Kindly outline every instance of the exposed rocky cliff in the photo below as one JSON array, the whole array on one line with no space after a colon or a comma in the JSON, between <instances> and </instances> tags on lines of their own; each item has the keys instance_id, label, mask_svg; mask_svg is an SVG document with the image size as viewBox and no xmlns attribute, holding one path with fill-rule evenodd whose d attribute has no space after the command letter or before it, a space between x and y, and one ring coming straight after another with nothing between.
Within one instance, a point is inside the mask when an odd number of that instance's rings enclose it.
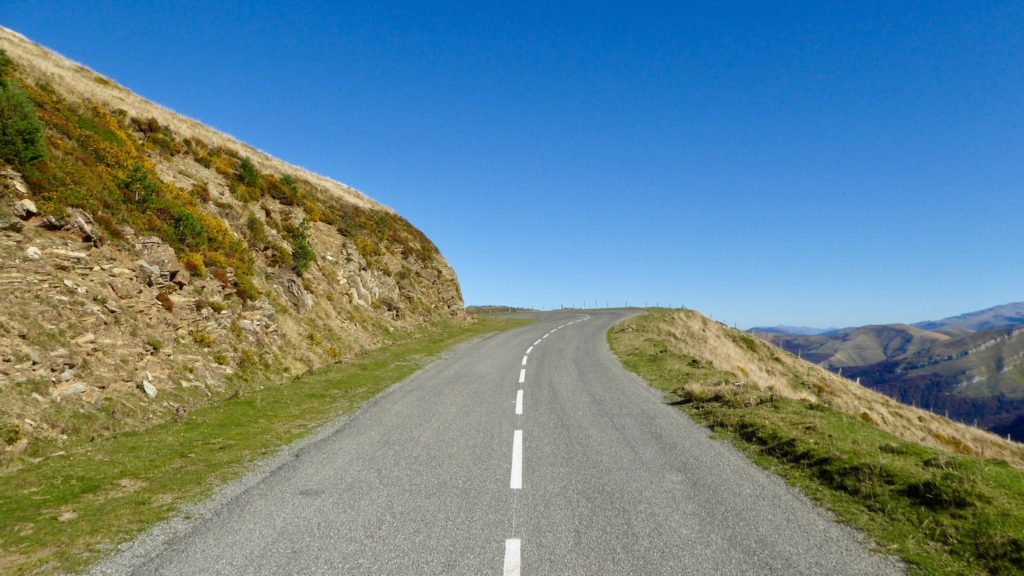
<instances>
[{"instance_id":1,"label":"exposed rocky cliff","mask_svg":"<svg viewBox=\"0 0 1024 576\"><path fill-rule=\"evenodd\" d=\"M112 81L0 28L0 47L6 55L0 71L0 97L27 98L28 122L39 122L43 155L10 155L0 163L0 422L7 454L21 452L33 437L55 438L78 433L104 433L180 416L196 404L224 399L249 383L269 383L383 344L398 330L465 316L456 275L431 241L403 218L351 188L280 161L198 123L142 99Z\"/></svg>"}]
</instances>

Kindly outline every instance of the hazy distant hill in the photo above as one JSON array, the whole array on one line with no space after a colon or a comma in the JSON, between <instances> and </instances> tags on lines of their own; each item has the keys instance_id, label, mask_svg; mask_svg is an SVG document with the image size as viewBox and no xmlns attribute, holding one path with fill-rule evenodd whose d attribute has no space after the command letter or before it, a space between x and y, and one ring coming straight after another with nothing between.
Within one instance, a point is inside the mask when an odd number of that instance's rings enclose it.
<instances>
[{"instance_id":1,"label":"hazy distant hill","mask_svg":"<svg viewBox=\"0 0 1024 576\"><path fill-rule=\"evenodd\" d=\"M835 371L842 370L843 375L907 403L927 408L965 422L974 423L1004 435L1008 434L1017 439L1024 439L1024 303L1012 303L936 321L922 322L914 325L894 324L848 328L811 336L760 332L763 338L805 359Z\"/></svg>"},{"instance_id":2,"label":"hazy distant hill","mask_svg":"<svg viewBox=\"0 0 1024 576\"><path fill-rule=\"evenodd\" d=\"M748 332L767 334L782 334L806 336L821 334L835 330L834 328L819 328L798 326L778 325L773 326L768 326L751 328Z\"/></svg>"},{"instance_id":3,"label":"hazy distant hill","mask_svg":"<svg viewBox=\"0 0 1024 576\"><path fill-rule=\"evenodd\" d=\"M762 334L769 341L812 362L831 368L861 366L916 352L950 338L946 335L903 324L876 325L836 330L812 336L804 336L789 334Z\"/></svg>"},{"instance_id":4,"label":"hazy distant hill","mask_svg":"<svg viewBox=\"0 0 1024 576\"><path fill-rule=\"evenodd\" d=\"M980 331L1015 325L1024 325L1024 302L1017 302L993 307L978 311L963 314L935 321L928 321L915 324L915 326L928 330L960 333Z\"/></svg>"},{"instance_id":5,"label":"hazy distant hill","mask_svg":"<svg viewBox=\"0 0 1024 576\"><path fill-rule=\"evenodd\" d=\"M906 402L928 408L966 422L976 422L983 427L1024 440L1024 327L1005 327L998 329L971 333L910 354L874 364L846 369L843 373L852 378L860 378L862 383Z\"/></svg>"}]
</instances>

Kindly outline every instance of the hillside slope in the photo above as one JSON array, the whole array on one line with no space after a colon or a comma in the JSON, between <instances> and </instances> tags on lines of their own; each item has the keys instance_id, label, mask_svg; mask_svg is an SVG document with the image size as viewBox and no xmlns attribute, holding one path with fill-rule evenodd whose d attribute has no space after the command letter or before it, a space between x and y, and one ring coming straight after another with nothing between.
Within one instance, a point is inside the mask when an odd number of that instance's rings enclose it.
<instances>
[{"instance_id":1,"label":"hillside slope","mask_svg":"<svg viewBox=\"0 0 1024 576\"><path fill-rule=\"evenodd\" d=\"M732 391L752 389L758 392L811 403L819 403L854 417L898 437L922 445L969 455L1003 459L1019 467L1024 467L1024 445L1010 442L993 434L955 422L927 411L911 407L808 362L750 335L709 319L695 311L683 310L649 317L645 333L654 335L676 352L699 359L724 375L703 384L689 384L689 394L728 394ZM630 330L627 323L620 330Z\"/></svg>"},{"instance_id":2,"label":"hillside slope","mask_svg":"<svg viewBox=\"0 0 1024 576\"><path fill-rule=\"evenodd\" d=\"M5 459L35 455L36 440L59 443L70 435L103 435L180 417L194 407L242 394L246 385L276 381L387 343L393 332L465 316L457 276L431 241L402 217L351 188L273 158L212 129L145 100L112 81L0 27L0 109L6 124L0 134L0 296L6 308L0 322L0 413Z\"/></svg>"},{"instance_id":3,"label":"hillside slope","mask_svg":"<svg viewBox=\"0 0 1024 576\"><path fill-rule=\"evenodd\" d=\"M910 404L925 407L964 422L972 422L1003 435L1009 434L1016 439L1024 439L1024 327L1005 327L964 335L907 355L868 365L850 368L844 373L853 378L859 378L863 384Z\"/></svg>"},{"instance_id":4,"label":"hillside slope","mask_svg":"<svg viewBox=\"0 0 1024 576\"><path fill-rule=\"evenodd\" d=\"M667 395L666 400L743 451L757 463L778 474L847 523L867 533L888 552L900 554L914 574L1019 574L1024 563L1024 446L903 404L806 362L745 333L727 327L692 311L657 310L623 321L609 333L609 344L627 366Z\"/></svg>"}]
</instances>

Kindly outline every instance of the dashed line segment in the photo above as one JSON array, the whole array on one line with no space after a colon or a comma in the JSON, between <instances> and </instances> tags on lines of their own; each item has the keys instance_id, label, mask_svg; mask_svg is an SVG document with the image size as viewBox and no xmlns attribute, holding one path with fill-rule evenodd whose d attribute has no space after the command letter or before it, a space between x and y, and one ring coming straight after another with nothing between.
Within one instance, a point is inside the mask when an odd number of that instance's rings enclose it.
<instances>
[{"instance_id":1,"label":"dashed line segment","mask_svg":"<svg viewBox=\"0 0 1024 576\"><path fill-rule=\"evenodd\" d=\"M513 437L512 464L510 478L510 489L518 491L522 488L523 446L522 429L515 429ZM505 542L505 552L503 566L503 576L520 576L521 560L521 538L507 538ZM518 382L523 385L526 375L526 367L529 354L546 338L561 328L589 319L589 315L556 327L534 342L525 352L522 361ZM523 404L524 392L521 388L517 390L515 405L515 413L518 417L523 414ZM513 508L513 520L515 516L515 502ZM514 519L512 532L515 533Z\"/></svg>"}]
</instances>

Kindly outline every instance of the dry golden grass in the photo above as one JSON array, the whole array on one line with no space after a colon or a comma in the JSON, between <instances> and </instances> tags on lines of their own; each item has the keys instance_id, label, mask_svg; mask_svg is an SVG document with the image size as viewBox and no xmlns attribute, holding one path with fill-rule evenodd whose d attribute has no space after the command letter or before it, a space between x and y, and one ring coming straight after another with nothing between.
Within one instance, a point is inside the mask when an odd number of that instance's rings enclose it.
<instances>
[{"instance_id":1,"label":"dry golden grass","mask_svg":"<svg viewBox=\"0 0 1024 576\"><path fill-rule=\"evenodd\" d=\"M709 319L694 311L684 310L656 316L656 322L652 329L657 337L677 352L710 361L716 369L737 374L741 385L751 386L783 397L811 402L818 402L850 415L906 440L931 447L973 456L1002 459L1017 467L1024 467L1024 445L1008 441L994 434L956 422L924 410L911 407L805 361L764 341ZM722 382L719 386L734 386L734 383Z\"/></svg>"},{"instance_id":2,"label":"dry golden grass","mask_svg":"<svg viewBox=\"0 0 1024 576\"><path fill-rule=\"evenodd\" d=\"M31 81L48 83L65 96L75 99L87 99L115 110L122 109L132 116L144 119L155 118L163 125L169 126L179 137L200 139L212 145L224 147L251 158L260 171L278 175L291 174L309 181L321 191L341 198L357 206L387 211L391 210L349 186L285 162L252 147L226 134L145 99L118 84L112 80L31 41L15 31L0 26L0 46Z\"/></svg>"}]
</instances>

